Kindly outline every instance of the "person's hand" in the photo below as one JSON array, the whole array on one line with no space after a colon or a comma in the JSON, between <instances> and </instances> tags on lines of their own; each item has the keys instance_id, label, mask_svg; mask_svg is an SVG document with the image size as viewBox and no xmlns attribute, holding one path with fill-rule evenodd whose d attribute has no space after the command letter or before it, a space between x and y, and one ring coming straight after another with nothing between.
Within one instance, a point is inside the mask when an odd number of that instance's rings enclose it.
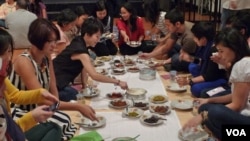
<instances>
[{"instance_id":1,"label":"person's hand","mask_svg":"<svg viewBox=\"0 0 250 141\"><path fill-rule=\"evenodd\" d=\"M177 76L176 79L176 81L180 87L182 87L189 84L189 81L187 76Z\"/></svg>"},{"instance_id":2,"label":"person's hand","mask_svg":"<svg viewBox=\"0 0 250 141\"><path fill-rule=\"evenodd\" d=\"M138 57L142 59L150 59L151 58L150 53L140 53Z\"/></svg>"},{"instance_id":3,"label":"person's hand","mask_svg":"<svg viewBox=\"0 0 250 141\"><path fill-rule=\"evenodd\" d=\"M95 120L98 121L97 116L96 118L95 112L93 108L87 105L79 104L79 112L86 117L93 121Z\"/></svg>"},{"instance_id":4,"label":"person's hand","mask_svg":"<svg viewBox=\"0 0 250 141\"><path fill-rule=\"evenodd\" d=\"M201 105L209 103L208 98L198 98L193 100L198 101L199 104L198 107L202 106Z\"/></svg>"},{"instance_id":5,"label":"person's hand","mask_svg":"<svg viewBox=\"0 0 250 141\"><path fill-rule=\"evenodd\" d=\"M237 4L236 0L230 0L230 8L235 9L237 9Z\"/></svg>"},{"instance_id":6,"label":"person's hand","mask_svg":"<svg viewBox=\"0 0 250 141\"><path fill-rule=\"evenodd\" d=\"M220 55L216 52L217 53L213 53L213 54L210 58L211 60L219 65L223 66L225 68L230 68L231 67L231 63L226 61L222 59Z\"/></svg>"},{"instance_id":7,"label":"person's hand","mask_svg":"<svg viewBox=\"0 0 250 141\"><path fill-rule=\"evenodd\" d=\"M126 82L122 81L121 81L117 84L123 89L128 89L128 86Z\"/></svg>"},{"instance_id":8,"label":"person's hand","mask_svg":"<svg viewBox=\"0 0 250 141\"><path fill-rule=\"evenodd\" d=\"M196 128L200 123L201 125L202 120L202 116L199 114L193 117L185 124L184 125L182 129L185 130L189 128Z\"/></svg>"},{"instance_id":9,"label":"person's hand","mask_svg":"<svg viewBox=\"0 0 250 141\"><path fill-rule=\"evenodd\" d=\"M45 121L54 114L52 111L50 111L46 110L50 108L48 107L50 106L44 105L36 107L33 111L32 109L31 113L32 115L35 120L35 121L39 122L43 122Z\"/></svg>"},{"instance_id":10,"label":"person's hand","mask_svg":"<svg viewBox=\"0 0 250 141\"><path fill-rule=\"evenodd\" d=\"M38 104L51 105L59 101L58 98L53 95L46 90L42 90L41 94L42 98L42 102L41 100Z\"/></svg>"},{"instance_id":11,"label":"person's hand","mask_svg":"<svg viewBox=\"0 0 250 141\"><path fill-rule=\"evenodd\" d=\"M128 36L124 36L124 42L126 42L126 43L130 41Z\"/></svg>"}]
</instances>

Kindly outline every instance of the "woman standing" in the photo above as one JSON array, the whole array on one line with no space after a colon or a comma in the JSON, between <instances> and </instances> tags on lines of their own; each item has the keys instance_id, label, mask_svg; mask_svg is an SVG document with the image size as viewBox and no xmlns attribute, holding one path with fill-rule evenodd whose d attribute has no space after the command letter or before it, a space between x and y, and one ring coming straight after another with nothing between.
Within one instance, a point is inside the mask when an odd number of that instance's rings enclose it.
<instances>
[{"instance_id":1,"label":"woman standing","mask_svg":"<svg viewBox=\"0 0 250 141\"><path fill-rule=\"evenodd\" d=\"M117 26L120 33L119 40L118 44L120 49L120 53L123 55L133 55L138 53L144 45L144 43L142 42L145 36L144 35L144 30L142 18L137 16L134 9L130 3L128 1L121 6L120 11L121 18L116 22ZM136 41L140 43L141 43L141 45L137 47L133 47L128 43L131 41Z\"/></svg>"}]
</instances>

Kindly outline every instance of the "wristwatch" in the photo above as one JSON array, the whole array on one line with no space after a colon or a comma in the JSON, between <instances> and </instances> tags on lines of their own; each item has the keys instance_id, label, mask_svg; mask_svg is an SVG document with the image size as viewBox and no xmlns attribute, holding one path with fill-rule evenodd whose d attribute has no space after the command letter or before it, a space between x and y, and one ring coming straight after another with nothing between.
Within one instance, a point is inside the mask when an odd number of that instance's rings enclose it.
<instances>
[{"instance_id":1,"label":"wristwatch","mask_svg":"<svg viewBox=\"0 0 250 141\"><path fill-rule=\"evenodd\" d=\"M191 87L194 83L190 77L189 80L189 84Z\"/></svg>"}]
</instances>

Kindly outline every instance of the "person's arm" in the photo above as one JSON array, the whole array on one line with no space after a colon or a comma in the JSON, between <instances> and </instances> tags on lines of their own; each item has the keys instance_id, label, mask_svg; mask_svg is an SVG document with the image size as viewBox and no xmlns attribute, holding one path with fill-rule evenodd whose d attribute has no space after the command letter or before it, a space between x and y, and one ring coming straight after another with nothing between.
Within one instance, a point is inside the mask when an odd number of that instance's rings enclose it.
<instances>
[{"instance_id":1,"label":"person's arm","mask_svg":"<svg viewBox=\"0 0 250 141\"><path fill-rule=\"evenodd\" d=\"M226 105L226 106L234 111L237 111L238 112L242 110L245 106L248 99L248 97L250 89L250 83L248 82L234 82L234 86L232 94L232 102Z\"/></svg>"},{"instance_id":2,"label":"person's arm","mask_svg":"<svg viewBox=\"0 0 250 141\"><path fill-rule=\"evenodd\" d=\"M89 55L84 53L80 53L82 54L75 54L71 56L71 59L74 60L80 60L82 63L84 67L84 68L88 74L92 79L100 82L111 83L112 83L119 86L124 89L127 89L127 84L126 82L111 78L101 74L97 73L91 62Z\"/></svg>"},{"instance_id":3,"label":"person's arm","mask_svg":"<svg viewBox=\"0 0 250 141\"><path fill-rule=\"evenodd\" d=\"M118 20L116 26L117 24L117 27L122 38L124 42L128 42L129 41L129 37L126 32L126 28L124 24L123 24L121 20Z\"/></svg>"},{"instance_id":4,"label":"person's arm","mask_svg":"<svg viewBox=\"0 0 250 141\"><path fill-rule=\"evenodd\" d=\"M138 27L140 37L139 37L138 41L140 41L140 42L144 40L145 36L145 32L142 19L141 17L138 17L137 21L138 19L137 29Z\"/></svg>"},{"instance_id":5,"label":"person's arm","mask_svg":"<svg viewBox=\"0 0 250 141\"><path fill-rule=\"evenodd\" d=\"M227 95L216 97L212 97L208 98L208 103L216 103L221 104L224 103L222 104L229 103L232 101L232 94L227 94Z\"/></svg>"},{"instance_id":6,"label":"person's arm","mask_svg":"<svg viewBox=\"0 0 250 141\"><path fill-rule=\"evenodd\" d=\"M50 84L50 89L49 90L52 94L58 98L59 98L58 91L56 84L56 79L54 69L53 62L51 58L49 58L49 71L50 75L49 73L50 78L50 82L49 86Z\"/></svg>"}]
</instances>

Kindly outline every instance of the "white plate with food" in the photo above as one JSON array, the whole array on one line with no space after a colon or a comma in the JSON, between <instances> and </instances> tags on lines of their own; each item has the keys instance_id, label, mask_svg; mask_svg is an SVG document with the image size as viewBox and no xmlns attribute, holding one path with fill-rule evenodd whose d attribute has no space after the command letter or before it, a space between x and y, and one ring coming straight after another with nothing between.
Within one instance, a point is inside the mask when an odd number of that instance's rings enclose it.
<instances>
[{"instance_id":1,"label":"white plate with food","mask_svg":"<svg viewBox=\"0 0 250 141\"><path fill-rule=\"evenodd\" d=\"M128 58L127 57L124 61L125 66L131 66L135 65L135 63L132 59Z\"/></svg>"},{"instance_id":2,"label":"white plate with food","mask_svg":"<svg viewBox=\"0 0 250 141\"><path fill-rule=\"evenodd\" d=\"M209 137L208 133L203 130L200 126L195 127L197 128L190 128L183 130L182 129L178 132L178 136L181 140L186 141L202 141L207 140L208 136Z\"/></svg>"},{"instance_id":3,"label":"white plate with food","mask_svg":"<svg viewBox=\"0 0 250 141\"><path fill-rule=\"evenodd\" d=\"M183 86L181 87L177 84L179 83L173 83L171 84L166 86L166 88L168 91L177 92L183 92L187 91L187 86Z\"/></svg>"},{"instance_id":4,"label":"white plate with food","mask_svg":"<svg viewBox=\"0 0 250 141\"><path fill-rule=\"evenodd\" d=\"M149 100L150 102L158 104L167 102L168 101L168 97L166 95L156 94L157 95L153 95L149 97Z\"/></svg>"},{"instance_id":5,"label":"white plate with food","mask_svg":"<svg viewBox=\"0 0 250 141\"><path fill-rule=\"evenodd\" d=\"M127 70L128 72L135 73L139 72L141 70L136 66L131 66L133 67L128 67Z\"/></svg>"},{"instance_id":6,"label":"white plate with food","mask_svg":"<svg viewBox=\"0 0 250 141\"><path fill-rule=\"evenodd\" d=\"M126 43L128 44L127 45L131 46L132 47L137 47L141 46L141 42L137 41L130 41Z\"/></svg>"},{"instance_id":7,"label":"white plate with food","mask_svg":"<svg viewBox=\"0 0 250 141\"><path fill-rule=\"evenodd\" d=\"M104 68L96 68L96 70L95 68L96 72L101 74L106 75L108 74L108 70Z\"/></svg>"},{"instance_id":8,"label":"white plate with food","mask_svg":"<svg viewBox=\"0 0 250 141\"><path fill-rule=\"evenodd\" d=\"M168 114L171 112L171 108L170 105L166 104L150 104L149 106L149 110L150 112L163 115Z\"/></svg>"},{"instance_id":9,"label":"white plate with food","mask_svg":"<svg viewBox=\"0 0 250 141\"><path fill-rule=\"evenodd\" d=\"M97 61L98 60L106 62L110 61L112 58L111 56L99 56L101 57L97 57Z\"/></svg>"},{"instance_id":10,"label":"white plate with food","mask_svg":"<svg viewBox=\"0 0 250 141\"><path fill-rule=\"evenodd\" d=\"M111 74L116 75L122 75L126 73L124 72L126 72L124 68L113 68Z\"/></svg>"},{"instance_id":11,"label":"white plate with food","mask_svg":"<svg viewBox=\"0 0 250 141\"><path fill-rule=\"evenodd\" d=\"M140 118L140 122L146 125L152 126L156 126L162 124L163 124L166 119L163 117L159 115L150 113L149 113L142 115Z\"/></svg>"},{"instance_id":12,"label":"white plate with food","mask_svg":"<svg viewBox=\"0 0 250 141\"><path fill-rule=\"evenodd\" d=\"M98 96L100 94L100 90L98 88L88 87L84 89L83 90L82 92L84 97L90 97L88 98Z\"/></svg>"},{"instance_id":13,"label":"white plate with food","mask_svg":"<svg viewBox=\"0 0 250 141\"><path fill-rule=\"evenodd\" d=\"M116 109L123 109L129 106L129 102L123 99L113 99L115 100L111 100L109 103L109 107Z\"/></svg>"},{"instance_id":14,"label":"white plate with food","mask_svg":"<svg viewBox=\"0 0 250 141\"><path fill-rule=\"evenodd\" d=\"M138 118L142 116L144 112L142 109L136 108L125 108L122 112L122 116L125 117L135 119L133 118Z\"/></svg>"},{"instance_id":15,"label":"white plate with food","mask_svg":"<svg viewBox=\"0 0 250 141\"><path fill-rule=\"evenodd\" d=\"M95 67L99 66L103 66L104 64L104 62L99 60L95 60L94 63L94 64Z\"/></svg>"},{"instance_id":16,"label":"white plate with food","mask_svg":"<svg viewBox=\"0 0 250 141\"><path fill-rule=\"evenodd\" d=\"M112 93L107 93L106 96L107 98L112 99L122 99L124 96L125 95L121 92L110 92Z\"/></svg>"},{"instance_id":17,"label":"white plate with food","mask_svg":"<svg viewBox=\"0 0 250 141\"><path fill-rule=\"evenodd\" d=\"M87 117L83 117L82 116L81 121L80 123L75 123L78 125L85 128L98 128L104 126L106 123L106 119L105 117L100 115L96 115L96 116L98 120L99 121L92 121L88 118Z\"/></svg>"},{"instance_id":18,"label":"white plate with food","mask_svg":"<svg viewBox=\"0 0 250 141\"><path fill-rule=\"evenodd\" d=\"M172 100L171 102L171 106L174 108L181 110L189 110L193 108L193 100L184 99L184 100L179 99L177 100Z\"/></svg>"},{"instance_id":19,"label":"white plate with food","mask_svg":"<svg viewBox=\"0 0 250 141\"><path fill-rule=\"evenodd\" d=\"M144 100L133 100L135 101L131 103L133 103L133 107L139 108L143 110L144 110L148 109L149 105L148 101Z\"/></svg>"}]
</instances>

